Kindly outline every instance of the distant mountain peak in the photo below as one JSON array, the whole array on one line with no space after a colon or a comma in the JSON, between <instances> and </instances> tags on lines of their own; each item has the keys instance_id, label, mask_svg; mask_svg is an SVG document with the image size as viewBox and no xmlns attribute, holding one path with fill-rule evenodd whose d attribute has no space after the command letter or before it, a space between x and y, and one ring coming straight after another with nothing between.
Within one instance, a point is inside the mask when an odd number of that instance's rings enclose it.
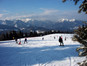
<instances>
[{"instance_id":1,"label":"distant mountain peak","mask_svg":"<svg viewBox=\"0 0 87 66\"><path fill-rule=\"evenodd\" d=\"M74 22L75 20L76 19L71 19L63 18L58 21L60 22L65 22L63 21Z\"/></svg>"},{"instance_id":2,"label":"distant mountain peak","mask_svg":"<svg viewBox=\"0 0 87 66\"><path fill-rule=\"evenodd\" d=\"M26 23L31 20L33 19L27 18L26 19L22 19L20 20Z\"/></svg>"},{"instance_id":3,"label":"distant mountain peak","mask_svg":"<svg viewBox=\"0 0 87 66\"><path fill-rule=\"evenodd\" d=\"M6 25L6 22L4 21L1 23L4 25Z\"/></svg>"},{"instance_id":4,"label":"distant mountain peak","mask_svg":"<svg viewBox=\"0 0 87 66\"><path fill-rule=\"evenodd\" d=\"M65 19L63 18L59 20L61 22L68 21L68 19Z\"/></svg>"},{"instance_id":5,"label":"distant mountain peak","mask_svg":"<svg viewBox=\"0 0 87 66\"><path fill-rule=\"evenodd\" d=\"M71 19L68 21L72 22L77 21L75 19Z\"/></svg>"},{"instance_id":6,"label":"distant mountain peak","mask_svg":"<svg viewBox=\"0 0 87 66\"><path fill-rule=\"evenodd\" d=\"M18 27L16 23L15 25L13 26L17 28Z\"/></svg>"}]
</instances>

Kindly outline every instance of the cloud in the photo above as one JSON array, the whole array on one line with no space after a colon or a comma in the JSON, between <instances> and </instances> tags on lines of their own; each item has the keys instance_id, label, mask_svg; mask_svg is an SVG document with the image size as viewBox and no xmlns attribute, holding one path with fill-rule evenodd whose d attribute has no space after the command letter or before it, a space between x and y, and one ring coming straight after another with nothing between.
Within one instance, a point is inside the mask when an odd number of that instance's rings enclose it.
<instances>
[{"instance_id":1,"label":"cloud","mask_svg":"<svg viewBox=\"0 0 87 66\"><path fill-rule=\"evenodd\" d=\"M44 11L43 12L43 13L40 14L42 15L49 15L59 12L59 10L51 9L39 8Z\"/></svg>"},{"instance_id":2,"label":"cloud","mask_svg":"<svg viewBox=\"0 0 87 66\"><path fill-rule=\"evenodd\" d=\"M4 9L0 9L0 12L3 13L12 13L9 11Z\"/></svg>"},{"instance_id":3,"label":"cloud","mask_svg":"<svg viewBox=\"0 0 87 66\"><path fill-rule=\"evenodd\" d=\"M87 21L87 15L80 13L82 14L78 14L78 12L76 10L74 11L69 10L67 11L68 10L64 11L66 10L62 11L64 10L51 9L40 8L41 11L38 13L39 12L35 12L30 14L22 13L24 14L18 13L16 13L12 14L14 13L10 14L0 14L1 19L3 16L3 19L8 19L6 20L15 19L25 19L29 18L35 20L49 20L56 21L62 18L72 19L85 20ZM6 12L8 11L3 11Z\"/></svg>"},{"instance_id":4,"label":"cloud","mask_svg":"<svg viewBox=\"0 0 87 66\"><path fill-rule=\"evenodd\" d=\"M7 13L8 13L10 12L6 10L2 10L2 12Z\"/></svg>"},{"instance_id":5,"label":"cloud","mask_svg":"<svg viewBox=\"0 0 87 66\"><path fill-rule=\"evenodd\" d=\"M16 19L20 19L29 18L35 15L33 14L22 15L15 13L17 14L10 16L12 15L6 14L4 15L4 19L9 20Z\"/></svg>"},{"instance_id":6,"label":"cloud","mask_svg":"<svg viewBox=\"0 0 87 66\"><path fill-rule=\"evenodd\" d=\"M4 14L0 14L0 17L4 16L2 15Z\"/></svg>"}]
</instances>

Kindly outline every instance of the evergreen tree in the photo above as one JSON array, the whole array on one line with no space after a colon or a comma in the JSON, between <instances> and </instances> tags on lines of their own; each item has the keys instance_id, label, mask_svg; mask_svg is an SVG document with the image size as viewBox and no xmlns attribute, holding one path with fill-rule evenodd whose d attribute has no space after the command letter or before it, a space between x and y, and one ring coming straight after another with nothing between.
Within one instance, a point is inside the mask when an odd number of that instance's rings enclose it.
<instances>
[{"instance_id":1,"label":"evergreen tree","mask_svg":"<svg viewBox=\"0 0 87 66\"><path fill-rule=\"evenodd\" d=\"M87 23L85 21L85 27L84 25L79 27L76 31L75 29L75 34L73 38L73 40L77 41L83 45L83 47L77 48L77 50L82 49L83 49L83 52L79 53L80 56L84 56L87 55ZM79 7L79 11L77 12L81 13L81 11L85 12L87 15L87 0L81 0L82 2L80 6ZM75 2L75 6L80 0L71 0ZM68 0L63 0L63 2L67 1Z\"/></svg>"},{"instance_id":2,"label":"evergreen tree","mask_svg":"<svg viewBox=\"0 0 87 66\"><path fill-rule=\"evenodd\" d=\"M81 56L83 56L87 55L87 25L83 26L85 25L81 26L76 30L75 29L75 34L73 38L74 41L77 41L83 45L83 47L77 48L77 50L82 49L83 49L83 52L78 54Z\"/></svg>"},{"instance_id":3,"label":"evergreen tree","mask_svg":"<svg viewBox=\"0 0 87 66\"><path fill-rule=\"evenodd\" d=\"M87 0L70 0L70 1L74 1L75 3L75 5L80 1L82 2L80 6L79 7L79 11L77 12L81 13L81 11L85 12L87 15ZM62 0L64 2L68 0Z\"/></svg>"}]
</instances>

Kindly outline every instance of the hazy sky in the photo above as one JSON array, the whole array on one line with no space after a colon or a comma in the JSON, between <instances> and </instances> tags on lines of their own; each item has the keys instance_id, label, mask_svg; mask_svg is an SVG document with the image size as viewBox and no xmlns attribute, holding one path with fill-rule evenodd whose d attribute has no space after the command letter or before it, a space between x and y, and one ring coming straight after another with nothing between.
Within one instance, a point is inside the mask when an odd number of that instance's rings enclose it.
<instances>
[{"instance_id":1,"label":"hazy sky","mask_svg":"<svg viewBox=\"0 0 87 66\"><path fill-rule=\"evenodd\" d=\"M64 18L73 19L87 20L87 15L84 13L78 14L79 5L81 4L80 2L76 5L74 5L74 2L70 1L68 1L64 3L63 4L62 0L0 0L0 19L17 19L28 18L32 19L45 20L56 20Z\"/></svg>"}]
</instances>

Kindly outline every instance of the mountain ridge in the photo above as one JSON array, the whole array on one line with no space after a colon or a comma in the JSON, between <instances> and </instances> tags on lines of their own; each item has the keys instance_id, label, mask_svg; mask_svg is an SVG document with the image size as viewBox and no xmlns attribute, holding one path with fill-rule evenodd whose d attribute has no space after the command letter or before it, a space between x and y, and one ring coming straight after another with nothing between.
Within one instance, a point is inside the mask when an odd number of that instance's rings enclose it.
<instances>
[{"instance_id":1,"label":"mountain ridge","mask_svg":"<svg viewBox=\"0 0 87 66\"><path fill-rule=\"evenodd\" d=\"M25 30L26 29L27 30L28 28L28 32L30 30L35 30L33 31L38 30L56 30L69 31L74 31L72 30L76 29L76 27L83 25L83 22L81 20L69 19L71 20L67 19L62 19L58 21L55 22L54 20L54 22L49 20L42 21L38 20L40 21L36 20L28 20L27 18L27 22L22 20L0 20L0 25L4 25L11 26L15 28L17 28L21 30ZM2 28L1 26L0 29ZM31 28L33 29L30 29Z\"/></svg>"}]
</instances>

